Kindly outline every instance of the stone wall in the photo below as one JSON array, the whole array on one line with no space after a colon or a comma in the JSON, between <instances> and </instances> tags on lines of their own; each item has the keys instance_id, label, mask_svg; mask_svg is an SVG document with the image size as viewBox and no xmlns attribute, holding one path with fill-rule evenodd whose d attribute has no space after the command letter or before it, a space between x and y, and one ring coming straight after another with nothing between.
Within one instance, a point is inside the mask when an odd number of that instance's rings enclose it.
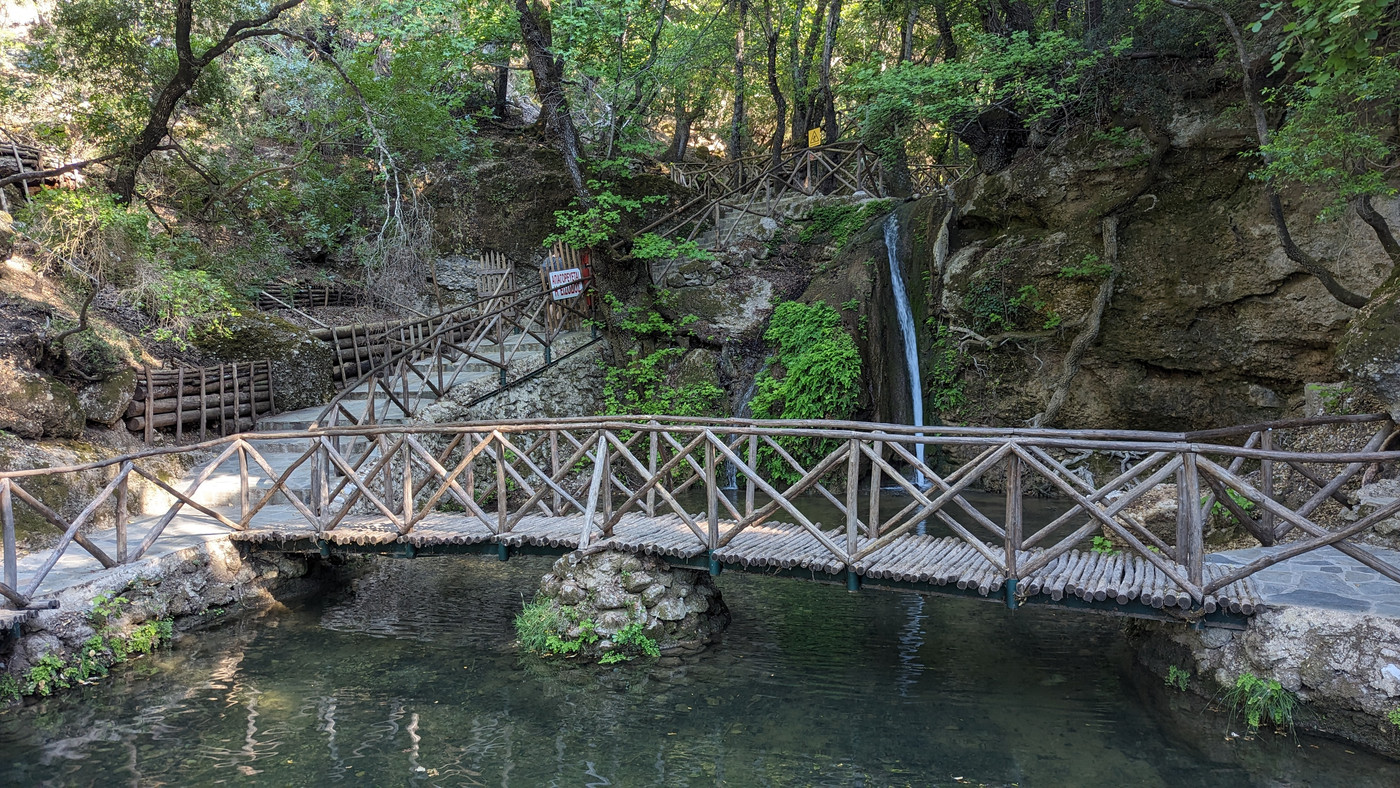
<instances>
[{"instance_id":1,"label":"stone wall","mask_svg":"<svg viewBox=\"0 0 1400 788\"><path fill-rule=\"evenodd\" d=\"M111 631L122 632L151 620L175 619L176 630L201 624L206 619L273 604L275 600L309 592L319 587L319 558L248 551L221 537L205 543L97 573L57 593L58 609L40 612L37 617L23 624L19 638L0 634L0 675L7 673L23 684L24 674L47 653L71 660L76 650L96 634L92 612L93 601L100 596L124 597L129 601L107 625Z\"/></svg>"},{"instance_id":2,"label":"stone wall","mask_svg":"<svg viewBox=\"0 0 1400 788\"><path fill-rule=\"evenodd\" d=\"M1296 607L1269 608L1252 618L1245 632L1216 629L1195 630L1172 624L1145 624L1137 644L1138 660L1154 673L1165 677L1171 665L1192 672L1191 689L1212 699L1246 672L1264 679L1274 679L1304 702L1294 718L1298 729L1354 742L1388 755L1400 756L1400 730L1386 716L1400 707L1400 620L1379 615Z\"/></svg>"},{"instance_id":3,"label":"stone wall","mask_svg":"<svg viewBox=\"0 0 1400 788\"><path fill-rule=\"evenodd\" d=\"M561 418L596 415L602 411L604 400L604 370L602 364L607 343L601 343L569 358L531 378L474 405L467 404L496 388L500 382L493 376L466 383L450 390L445 398L424 409L419 420L429 423L446 423L516 419ZM507 375L512 379L539 364L538 359L514 365Z\"/></svg>"}]
</instances>

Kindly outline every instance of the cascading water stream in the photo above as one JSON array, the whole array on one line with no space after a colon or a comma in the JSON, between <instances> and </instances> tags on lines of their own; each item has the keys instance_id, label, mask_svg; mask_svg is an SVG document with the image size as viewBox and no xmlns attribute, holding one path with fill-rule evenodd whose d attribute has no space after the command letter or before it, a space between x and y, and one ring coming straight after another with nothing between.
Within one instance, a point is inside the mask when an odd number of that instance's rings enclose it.
<instances>
[{"instance_id":1,"label":"cascading water stream","mask_svg":"<svg viewBox=\"0 0 1400 788\"><path fill-rule=\"evenodd\" d=\"M895 301L897 315L903 342L912 403L912 425L918 427L924 426L917 341L914 318L898 256L899 224L896 213L891 213L884 224L884 238L887 248L891 284ZM921 443L916 445L915 453L921 464L925 461L925 447ZM914 483L922 487L925 481L920 471L916 471Z\"/></svg>"}]
</instances>

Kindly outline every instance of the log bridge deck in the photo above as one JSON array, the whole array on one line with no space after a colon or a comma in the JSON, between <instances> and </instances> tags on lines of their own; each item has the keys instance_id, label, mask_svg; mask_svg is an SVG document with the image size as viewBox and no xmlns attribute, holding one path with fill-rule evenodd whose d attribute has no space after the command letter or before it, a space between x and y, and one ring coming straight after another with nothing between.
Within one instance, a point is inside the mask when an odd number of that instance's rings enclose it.
<instances>
[{"instance_id":1,"label":"log bridge deck","mask_svg":"<svg viewBox=\"0 0 1400 788\"><path fill-rule=\"evenodd\" d=\"M1029 603L1093 608L1208 625L1239 626L1262 605L1252 577L1274 565L1318 550L1334 551L1399 584L1400 567L1358 540L1400 511L1400 498L1353 520L1318 515L1324 505L1355 505L1350 495L1369 477L1394 473L1400 452L1384 450L1397 433L1386 415L1376 415L1300 420L1192 433L924 428L849 422L790 422L638 416L441 425L365 424L280 433L247 433L77 466L0 472L5 564L0 593L12 618L53 604L42 584L67 549L78 546L102 569L141 560L182 510L193 510L252 549L374 552L408 557L473 552L497 554L615 550L657 555L670 562L718 573L725 567L869 587L899 588L1000 600L1012 608ZM1266 551L1239 564L1209 556L1204 545L1206 522L1226 511ZM14 523L18 506L55 526L63 536L41 564L32 554L19 581ZM74 516L50 509L36 492L100 470L111 481ZM1289 451L1293 432L1321 427L1351 432L1363 447L1326 453ZM170 505L141 524L136 545L127 546L130 484L167 494ZM1165 485L1177 501L1174 529L1140 522L1132 504ZM161 478L166 454L214 455L181 490ZM1066 509L1049 522L1029 522L1021 506L1031 489L1058 497ZM1004 490L1004 504L991 517L964 495L976 486ZM835 513L826 525L808 515L814 500ZM114 529L88 538L98 513L111 518ZM738 481L732 500L721 487L726 465ZM904 496L859 495L893 486Z\"/></svg>"},{"instance_id":2,"label":"log bridge deck","mask_svg":"<svg viewBox=\"0 0 1400 788\"><path fill-rule=\"evenodd\" d=\"M1029 603L1062 603L1151 618L1194 620L1230 627L1263 606L1248 577L1234 582L1195 603L1190 594L1141 557L1127 554L1072 550L1009 585L1001 569L959 537L905 533L849 567L799 524L773 522L747 529L725 547L710 551L700 544L680 516L629 513L618 520L611 536L595 541L588 547L657 556L674 565L708 570L716 574L725 568L808 579L860 588L903 590L985 598L1015 607ZM455 513L436 513L421 520L411 533L401 534L389 518L369 516L348 518L333 530L319 533L306 523L271 524L233 533L230 538L263 549L291 552L365 553L407 558L476 553L506 558L519 553L561 555L579 550L583 516L533 516L522 519L511 532L498 535L479 519ZM1206 578L1222 577L1229 567L1206 565ZM839 546L845 538L839 529L828 529L824 535ZM1044 551L1020 552L1021 561L1032 560ZM734 528L737 521L720 521L721 529Z\"/></svg>"}]
</instances>

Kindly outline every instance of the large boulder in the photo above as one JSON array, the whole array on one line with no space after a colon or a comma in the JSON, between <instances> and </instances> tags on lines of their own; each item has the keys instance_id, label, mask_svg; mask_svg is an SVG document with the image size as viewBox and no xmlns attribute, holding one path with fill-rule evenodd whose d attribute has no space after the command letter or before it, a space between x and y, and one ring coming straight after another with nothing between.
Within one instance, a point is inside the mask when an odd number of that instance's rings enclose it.
<instances>
[{"instance_id":1,"label":"large boulder","mask_svg":"<svg viewBox=\"0 0 1400 788\"><path fill-rule=\"evenodd\" d=\"M85 421L82 408L73 390L61 382L44 374L22 368L9 359L0 359L0 429L25 438L57 437L70 438L80 435Z\"/></svg>"},{"instance_id":2,"label":"large boulder","mask_svg":"<svg viewBox=\"0 0 1400 788\"><path fill-rule=\"evenodd\" d=\"M82 387L77 393L78 402L87 421L109 427L115 426L121 419L134 396L137 374L135 370L126 369L109 377Z\"/></svg>"},{"instance_id":3,"label":"large boulder","mask_svg":"<svg viewBox=\"0 0 1400 788\"><path fill-rule=\"evenodd\" d=\"M198 347L216 362L271 361L274 400L279 411L290 411L325 403L334 393L332 370L334 358L329 345L311 335L309 331L281 318L259 313L253 313L222 321L223 331L205 331L197 341Z\"/></svg>"},{"instance_id":4,"label":"large boulder","mask_svg":"<svg viewBox=\"0 0 1400 788\"><path fill-rule=\"evenodd\" d=\"M1338 347L1337 356L1338 365L1354 382L1386 404L1393 418L1400 418L1400 271L1396 271L1373 295L1370 302L1354 317Z\"/></svg>"}]
</instances>

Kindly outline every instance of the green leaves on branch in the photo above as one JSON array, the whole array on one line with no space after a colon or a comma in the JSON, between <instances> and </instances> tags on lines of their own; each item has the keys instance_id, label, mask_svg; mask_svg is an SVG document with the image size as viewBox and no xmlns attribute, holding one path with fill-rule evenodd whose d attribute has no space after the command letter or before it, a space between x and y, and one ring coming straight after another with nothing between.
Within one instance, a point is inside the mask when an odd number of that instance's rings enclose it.
<instances>
[{"instance_id":1,"label":"green leaves on branch","mask_svg":"<svg viewBox=\"0 0 1400 788\"><path fill-rule=\"evenodd\" d=\"M1032 37L1023 31L1007 36L986 34L964 25L958 31L968 42L963 59L926 64L904 64L881 70L877 63L853 69L859 93L863 95L867 113L862 123L871 128L881 127L886 115L941 124L969 119L994 105L1015 113L1023 123L1031 124L1076 101L1086 74L1104 58L1105 51L1090 51L1082 42L1055 30ZM1107 54L1117 54L1132 44L1127 38L1110 47Z\"/></svg>"}]
</instances>

